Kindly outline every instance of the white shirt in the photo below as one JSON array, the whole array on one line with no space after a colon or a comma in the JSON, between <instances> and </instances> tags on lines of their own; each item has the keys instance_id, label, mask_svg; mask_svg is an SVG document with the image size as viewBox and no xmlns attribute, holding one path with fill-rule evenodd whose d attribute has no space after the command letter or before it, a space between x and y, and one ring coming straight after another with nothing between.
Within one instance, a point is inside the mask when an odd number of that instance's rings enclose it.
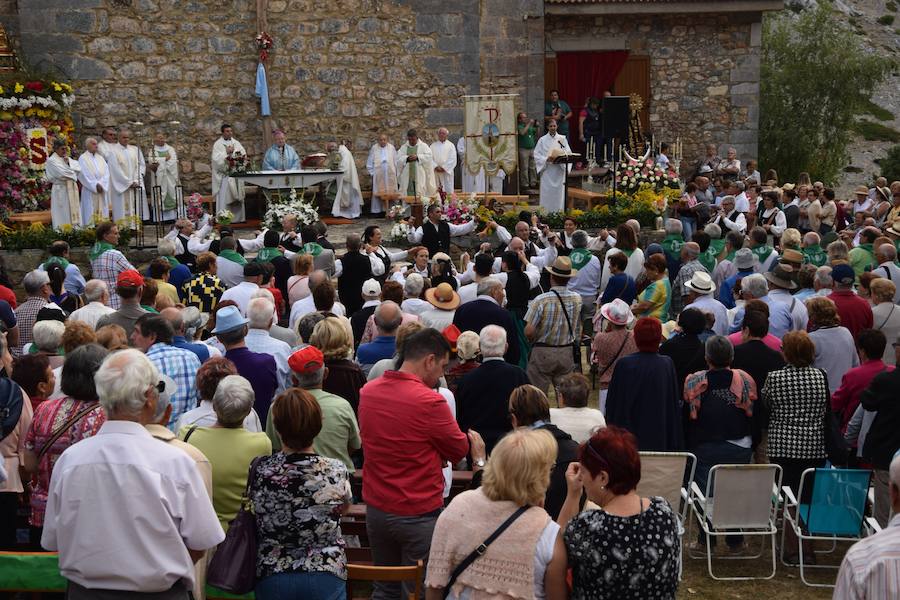
<instances>
[{"instance_id":1,"label":"white shirt","mask_svg":"<svg viewBox=\"0 0 900 600\"><path fill-rule=\"evenodd\" d=\"M312 294L311 294L294 303L291 308L289 319L289 329L296 331L295 327L297 322L306 315L317 311L316 310ZM338 316L345 316L345 308L341 303L335 302L330 312Z\"/></svg>"},{"instance_id":2,"label":"white shirt","mask_svg":"<svg viewBox=\"0 0 900 600\"><path fill-rule=\"evenodd\" d=\"M81 321L88 324L92 329L96 329L97 322L104 316L117 311L116 310L97 301L89 303L82 307L72 312L69 317L69 320Z\"/></svg>"},{"instance_id":3,"label":"white shirt","mask_svg":"<svg viewBox=\"0 0 900 600\"><path fill-rule=\"evenodd\" d=\"M447 327L452 324L455 313L455 310L443 310L432 306L429 310L424 311L418 315L422 323L425 327L433 328L441 332Z\"/></svg>"},{"instance_id":4,"label":"white shirt","mask_svg":"<svg viewBox=\"0 0 900 600\"><path fill-rule=\"evenodd\" d=\"M177 434L184 428L188 428L195 425L199 427L211 427L216 424L217 420L211 400L201 400L199 406L181 415L177 421L174 430ZM250 413L244 418L243 427L251 432L260 432L264 431L259 418L255 410L251 408Z\"/></svg>"},{"instance_id":5,"label":"white shirt","mask_svg":"<svg viewBox=\"0 0 900 600\"><path fill-rule=\"evenodd\" d=\"M230 300L236 303L242 315L246 316L249 303L255 293L260 289L258 285L250 282L243 281L236 286L226 290L222 295L220 301Z\"/></svg>"},{"instance_id":6,"label":"white shirt","mask_svg":"<svg viewBox=\"0 0 900 600\"><path fill-rule=\"evenodd\" d=\"M428 302L419 298L406 298L401 304L401 308L402 312L420 316L423 312L431 309L432 305Z\"/></svg>"},{"instance_id":7,"label":"white shirt","mask_svg":"<svg viewBox=\"0 0 900 600\"><path fill-rule=\"evenodd\" d=\"M217 266L217 271L216 275L228 289L238 286L244 280L243 272L243 265L219 256L216 260Z\"/></svg>"},{"instance_id":8,"label":"white shirt","mask_svg":"<svg viewBox=\"0 0 900 600\"><path fill-rule=\"evenodd\" d=\"M477 224L475 220L473 220L463 224L456 224L448 223L449 227L450 236L453 237L465 235L472 233L475 229ZM418 244L422 241L423 235L423 230L421 226L414 229L410 228L408 235L408 241L413 244Z\"/></svg>"},{"instance_id":9,"label":"white shirt","mask_svg":"<svg viewBox=\"0 0 900 600\"><path fill-rule=\"evenodd\" d=\"M567 407L563 408L550 408L550 422L569 435L579 444L588 440L596 429L607 427L604 416L600 410L586 407Z\"/></svg>"},{"instance_id":10,"label":"white shirt","mask_svg":"<svg viewBox=\"0 0 900 600\"><path fill-rule=\"evenodd\" d=\"M727 335L729 330L728 310L723 304L714 298L712 294L699 296L694 302L686 306L685 309L690 308L698 309L705 314L712 314L715 319L713 330L716 335Z\"/></svg>"},{"instance_id":11,"label":"white shirt","mask_svg":"<svg viewBox=\"0 0 900 600\"><path fill-rule=\"evenodd\" d=\"M291 347L286 342L273 338L267 330L250 328L245 339L245 343L248 349L254 352L272 355L275 359L277 367L279 379L279 385L277 394L292 386L291 375L291 371L288 365L288 359L291 353Z\"/></svg>"},{"instance_id":12,"label":"white shirt","mask_svg":"<svg viewBox=\"0 0 900 600\"><path fill-rule=\"evenodd\" d=\"M155 439L139 423L124 421L106 421L95 436L85 439L66 450L55 464L49 488L41 545L48 551L59 551L60 575L84 587L126 591L159 592L167 590L181 579L190 590L194 581L194 565L187 548L200 551L215 547L224 540L224 534L194 460L182 450Z\"/></svg>"},{"instance_id":13,"label":"white shirt","mask_svg":"<svg viewBox=\"0 0 900 600\"><path fill-rule=\"evenodd\" d=\"M748 198L745 192L742 192L735 197L735 210L741 213L746 213L750 212L750 203Z\"/></svg>"},{"instance_id":14,"label":"white shirt","mask_svg":"<svg viewBox=\"0 0 900 600\"><path fill-rule=\"evenodd\" d=\"M588 263L577 272L569 281L567 285L568 289L584 297L592 297L596 299L601 278L601 270L602 266L599 260L596 256L591 256Z\"/></svg>"}]
</instances>

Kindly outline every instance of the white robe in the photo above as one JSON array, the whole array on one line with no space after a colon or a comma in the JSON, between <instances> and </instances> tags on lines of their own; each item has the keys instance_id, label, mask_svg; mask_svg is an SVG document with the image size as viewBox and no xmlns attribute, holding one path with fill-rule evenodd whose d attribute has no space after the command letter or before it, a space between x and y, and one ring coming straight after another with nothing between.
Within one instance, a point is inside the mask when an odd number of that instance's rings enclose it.
<instances>
[{"instance_id":1,"label":"white robe","mask_svg":"<svg viewBox=\"0 0 900 600\"><path fill-rule=\"evenodd\" d=\"M361 210L362 198L356 165L353 155L342 143L338 149L341 159L340 168L343 172L342 184L333 204L332 211L333 216L353 219L360 216Z\"/></svg>"},{"instance_id":2,"label":"white robe","mask_svg":"<svg viewBox=\"0 0 900 600\"><path fill-rule=\"evenodd\" d=\"M396 161L397 155L396 148L389 142L383 148L377 143L371 147L366 164L367 171L372 178L372 188L371 213L377 213L384 212L385 208L382 203L380 194L396 194L398 189Z\"/></svg>"},{"instance_id":3,"label":"white robe","mask_svg":"<svg viewBox=\"0 0 900 600\"><path fill-rule=\"evenodd\" d=\"M433 197L436 193L436 187L434 178L433 159L429 146L419 139L416 148L417 161L407 162L409 143L405 142L397 152L395 165L399 175L399 192L402 197L407 195L411 167L415 169L416 193L417 197Z\"/></svg>"},{"instance_id":4,"label":"white robe","mask_svg":"<svg viewBox=\"0 0 900 600\"><path fill-rule=\"evenodd\" d=\"M78 159L81 169L79 177L82 186L81 193L81 218L84 226L100 222L109 218L110 205L109 201L110 175L108 165L102 154L98 151L97 153L84 152ZM103 192L97 193L97 184L101 186Z\"/></svg>"},{"instance_id":5,"label":"white robe","mask_svg":"<svg viewBox=\"0 0 900 600\"><path fill-rule=\"evenodd\" d=\"M161 190L161 204L165 206L167 196L173 202L177 202L176 188L180 185L178 170L178 160L176 151L168 143L161 146L154 145L149 162L157 162L159 166L155 172L150 171L151 194L154 187L159 186ZM178 206L169 210L162 209L162 220L173 220L177 218Z\"/></svg>"},{"instance_id":6,"label":"white robe","mask_svg":"<svg viewBox=\"0 0 900 600\"><path fill-rule=\"evenodd\" d=\"M116 144L111 147L109 157L107 161L110 174L110 195L112 210L112 217L115 222L130 217L140 218L144 220L149 219L149 206L143 189L144 185L143 181L146 169L143 153L135 145L129 145L125 147L120 144ZM135 197L140 197L142 201L138 208L142 214L135 214ZM139 187L131 189L132 183L137 183Z\"/></svg>"},{"instance_id":7,"label":"white robe","mask_svg":"<svg viewBox=\"0 0 900 600\"><path fill-rule=\"evenodd\" d=\"M61 157L54 152L47 160L45 168L45 177L52 184L51 193L51 216L53 229L58 229L63 225L82 226L77 181L80 166L78 162L68 157Z\"/></svg>"},{"instance_id":8,"label":"white robe","mask_svg":"<svg viewBox=\"0 0 900 600\"><path fill-rule=\"evenodd\" d=\"M117 144L115 143L110 143L102 139L98 140L98 151L104 158L108 163L112 148Z\"/></svg>"},{"instance_id":9,"label":"white robe","mask_svg":"<svg viewBox=\"0 0 900 600\"><path fill-rule=\"evenodd\" d=\"M475 175L470 174L465 162L466 143L465 137L461 137L457 143L457 151L459 155L459 162L461 166L462 184L463 192L467 194L476 193L485 193L485 172L483 168ZM506 176L505 172L499 168L497 174L488 178L488 192L502 193L503 189L503 181Z\"/></svg>"},{"instance_id":10,"label":"white robe","mask_svg":"<svg viewBox=\"0 0 900 600\"><path fill-rule=\"evenodd\" d=\"M234 216L233 222L237 223L245 221L244 199L245 191L243 182L226 176L227 168L227 146L232 146L234 152L246 153L242 145L235 139L226 140L221 137L214 143L211 159L212 183L212 194L216 200L216 212L227 210L231 211Z\"/></svg>"},{"instance_id":11,"label":"white robe","mask_svg":"<svg viewBox=\"0 0 900 600\"><path fill-rule=\"evenodd\" d=\"M556 164L548 161L549 153L555 148L561 148L567 152L571 151L565 136L560 135L552 136L548 133L539 139L534 150L534 158L537 172L540 176L540 206L547 212L559 212L565 210L564 186L566 173L572 169L572 164L564 165Z\"/></svg>"},{"instance_id":12,"label":"white robe","mask_svg":"<svg viewBox=\"0 0 900 600\"><path fill-rule=\"evenodd\" d=\"M435 170L434 175L435 177L436 187L442 188L446 193L451 194L454 190L454 174L457 162L456 147L448 140L443 142L437 141L431 144L430 149L432 154ZM439 172L435 169L439 167L443 168L445 172Z\"/></svg>"}]
</instances>

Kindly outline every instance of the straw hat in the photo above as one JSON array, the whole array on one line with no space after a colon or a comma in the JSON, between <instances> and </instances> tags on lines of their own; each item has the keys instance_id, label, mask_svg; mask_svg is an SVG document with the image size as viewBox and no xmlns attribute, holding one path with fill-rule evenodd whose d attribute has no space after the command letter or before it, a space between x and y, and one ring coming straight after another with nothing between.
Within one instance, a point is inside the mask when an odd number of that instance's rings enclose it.
<instances>
[{"instance_id":1,"label":"straw hat","mask_svg":"<svg viewBox=\"0 0 900 600\"><path fill-rule=\"evenodd\" d=\"M855 195L859 195L866 196L868 195L869 191L867 187L862 185L857 187L855 191Z\"/></svg>"},{"instance_id":2,"label":"straw hat","mask_svg":"<svg viewBox=\"0 0 900 600\"><path fill-rule=\"evenodd\" d=\"M425 293L425 299L431 304L437 308L445 310L454 310L460 305L460 298L449 283L441 283L437 287L429 288Z\"/></svg>"},{"instance_id":3,"label":"straw hat","mask_svg":"<svg viewBox=\"0 0 900 600\"><path fill-rule=\"evenodd\" d=\"M578 270L572 268L571 258L565 256L561 256L556 258L556 259L552 265L545 267L545 270L552 275L561 278L570 278L577 274Z\"/></svg>"}]
</instances>

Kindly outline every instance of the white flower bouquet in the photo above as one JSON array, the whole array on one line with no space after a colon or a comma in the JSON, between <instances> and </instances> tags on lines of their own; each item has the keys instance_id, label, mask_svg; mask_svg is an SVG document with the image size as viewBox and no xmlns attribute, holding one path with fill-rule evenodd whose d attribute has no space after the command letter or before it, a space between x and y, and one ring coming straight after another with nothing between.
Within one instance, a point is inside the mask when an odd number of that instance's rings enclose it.
<instances>
[{"instance_id":1,"label":"white flower bouquet","mask_svg":"<svg viewBox=\"0 0 900 600\"><path fill-rule=\"evenodd\" d=\"M294 214L301 225L309 225L319 220L318 210L310 199L306 199L305 192L298 195L296 189L292 189L286 199L276 196L271 199L263 219L264 227L271 229L279 229L285 216Z\"/></svg>"},{"instance_id":2,"label":"white flower bouquet","mask_svg":"<svg viewBox=\"0 0 900 600\"><path fill-rule=\"evenodd\" d=\"M397 243L408 243L408 234L410 230L410 226L404 221L399 221L394 224L390 232L389 236L392 242Z\"/></svg>"}]
</instances>

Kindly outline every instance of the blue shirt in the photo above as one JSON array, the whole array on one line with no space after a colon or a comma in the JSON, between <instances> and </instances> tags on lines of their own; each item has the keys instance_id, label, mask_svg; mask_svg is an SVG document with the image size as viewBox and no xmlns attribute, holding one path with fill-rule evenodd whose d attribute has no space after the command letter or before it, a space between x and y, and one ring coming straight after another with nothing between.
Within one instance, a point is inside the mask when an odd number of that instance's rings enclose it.
<instances>
[{"instance_id":1,"label":"blue shirt","mask_svg":"<svg viewBox=\"0 0 900 600\"><path fill-rule=\"evenodd\" d=\"M731 309L736 308L736 303L733 292L736 285L743 277L755 273L753 269L744 271L740 271L724 280L721 286L718 299L726 308Z\"/></svg>"},{"instance_id":2,"label":"blue shirt","mask_svg":"<svg viewBox=\"0 0 900 600\"><path fill-rule=\"evenodd\" d=\"M377 336L371 342L360 345L357 351L357 361L363 365L373 365L380 360L392 358L396 350L396 338L393 336Z\"/></svg>"},{"instance_id":3,"label":"blue shirt","mask_svg":"<svg viewBox=\"0 0 900 600\"><path fill-rule=\"evenodd\" d=\"M156 366L161 374L168 375L175 383L177 388L171 399L172 411L168 427L173 428L179 417L187 411L196 407L198 402L196 382L196 375L201 365L200 361L195 354L187 350L163 343L155 343L147 350L146 355Z\"/></svg>"},{"instance_id":4,"label":"blue shirt","mask_svg":"<svg viewBox=\"0 0 900 600\"><path fill-rule=\"evenodd\" d=\"M769 333L781 340L787 333L793 329L793 318L790 309L790 305L772 298L769 294L758 299L768 304L770 310L769 319ZM735 315L734 320L734 325L730 331L732 333L740 331L745 310L742 306Z\"/></svg>"},{"instance_id":5,"label":"blue shirt","mask_svg":"<svg viewBox=\"0 0 900 600\"><path fill-rule=\"evenodd\" d=\"M622 299L626 304L631 305L637 294L634 279L626 273L620 273L610 277L606 287L601 297L599 304L602 305L606 304L617 298Z\"/></svg>"},{"instance_id":6,"label":"blue shirt","mask_svg":"<svg viewBox=\"0 0 900 600\"><path fill-rule=\"evenodd\" d=\"M195 354L202 363L210 358L209 347L204 344L198 343L192 343L187 341L186 337L175 335L172 344L175 347L187 350Z\"/></svg>"}]
</instances>

